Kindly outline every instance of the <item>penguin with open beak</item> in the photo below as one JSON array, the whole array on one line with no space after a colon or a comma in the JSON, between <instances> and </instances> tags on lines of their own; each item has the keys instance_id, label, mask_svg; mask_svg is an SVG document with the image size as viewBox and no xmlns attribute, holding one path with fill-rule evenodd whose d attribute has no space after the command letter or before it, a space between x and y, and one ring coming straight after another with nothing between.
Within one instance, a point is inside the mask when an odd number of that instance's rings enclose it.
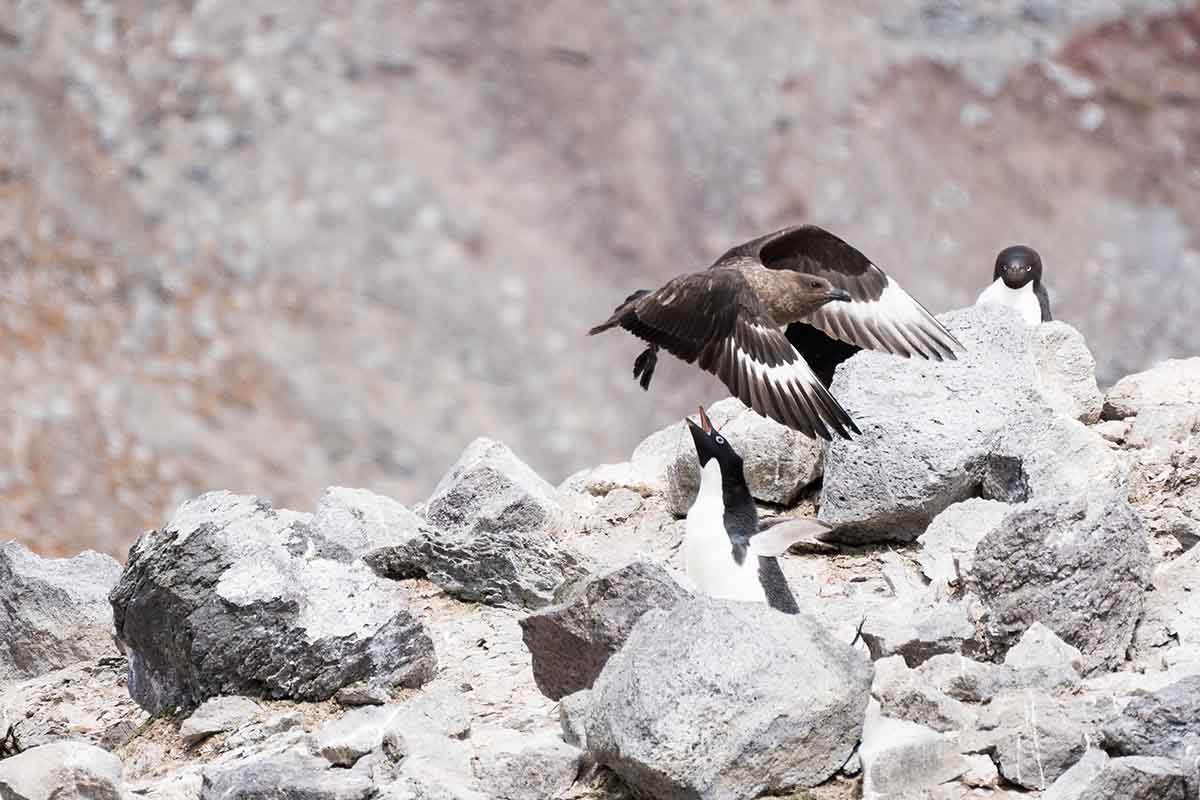
<instances>
[{"instance_id":1,"label":"penguin with open beak","mask_svg":"<svg viewBox=\"0 0 1200 800\"><path fill-rule=\"evenodd\" d=\"M698 423L687 420L701 468L701 480L697 497L686 516L685 560L688 577L699 591L717 598L761 602L785 613L798 613L799 609L777 560L793 543L814 538L828 529L814 520L792 519L760 531L757 510L745 477L743 459L715 427L701 406Z\"/></svg>"}]
</instances>

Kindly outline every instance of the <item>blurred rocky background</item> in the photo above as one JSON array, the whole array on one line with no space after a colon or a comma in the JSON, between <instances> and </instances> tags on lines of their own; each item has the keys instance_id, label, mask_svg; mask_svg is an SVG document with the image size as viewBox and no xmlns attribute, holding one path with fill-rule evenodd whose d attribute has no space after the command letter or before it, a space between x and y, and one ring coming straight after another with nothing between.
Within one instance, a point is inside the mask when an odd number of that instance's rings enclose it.
<instances>
[{"instance_id":1,"label":"blurred rocky background","mask_svg":"<svg viewBox=\"0 0 1200 800\"><path fill-rule=\"evenodd\" d=\"M98 548L121 557L140 530L160 524L182 499L216 488L264 494L281 507L305 508L326 484L364 486L409 503L424 496L469 441L482 433L503 440L552 482L584 466L626 459L635 442L721 392L717 383L669 362L647 395L628 376L637 345L626 337L583 338L630 290L706 265L731 243L806 220L833 228L893 273L935 312L969 303L988 280L995 252L1019 241L1041 250L1057 315L1081 329L1097 358L1101 385L1171 355L1194 354L1200 281L1200 6L1166 0L867 0L708 2L621 0L606 3L197 0L6 0L0 4L0 539L14 537L47 554Z\"/></svg>"}]
</instances>

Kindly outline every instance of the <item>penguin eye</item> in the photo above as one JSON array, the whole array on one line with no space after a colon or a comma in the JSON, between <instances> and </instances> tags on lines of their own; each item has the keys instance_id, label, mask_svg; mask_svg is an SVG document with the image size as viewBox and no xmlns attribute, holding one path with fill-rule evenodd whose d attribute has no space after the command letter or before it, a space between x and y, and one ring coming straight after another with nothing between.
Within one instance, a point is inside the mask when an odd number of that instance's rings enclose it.
<instances>
[{"instance_id":1,"label":"penguin eye","mask_svg":"<svg viewBox=\"0 0 1200 800\"><path fill-rule=\"evenodd\" d=\"M724 438L719 435L717 435L714 440L717 444L722 445L726 443L724 439Z\"/></svg>"}]
</instances>

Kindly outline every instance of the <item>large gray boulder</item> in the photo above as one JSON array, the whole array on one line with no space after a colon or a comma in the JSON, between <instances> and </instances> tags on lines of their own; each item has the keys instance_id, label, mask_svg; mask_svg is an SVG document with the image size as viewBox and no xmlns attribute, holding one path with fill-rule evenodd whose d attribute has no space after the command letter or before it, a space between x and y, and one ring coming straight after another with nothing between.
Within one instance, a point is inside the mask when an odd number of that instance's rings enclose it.
<instances>
[{"instance_id":1,"label":"large gray boulder","mask_svg":"<svg viewBox=\"0 0 1200 800\"><path fill-rule=\"evenodd\" d=\"M862 654L834 638L809 615L783 615L762 605L692 597L677 604L671 611L647 613L635 627L626 644L608 662L592 690L586 725L586 743L590 754L641 793L661 799L755 797L769 791L819 784L837 772L850 756L861 732L873 670Z\"/></svg>"},{"instance_id":2,"label":"large gray boulder","mask_svg":"<svg viewBox=\"0 0 1200 800\"><path fill-rule=\"evenodd\" d=\"M113 639L112 612L106 597L121 573L120 564L109 556L89 551L70 558L41 558L16 542L0 543L0 688L10 682L44 674L78 662L116 655Z\"/></svg>"},{"instance_id":3,"label":"large gray boulder","mask_svg":"<svg viewBox=\"0 0 1200 800\"><path fill-rule=\"evenodd\" d=\"M1116 383L1106 395L1103 412L1105 419L1123 419L1137 415L1144 410L1155 407L1170 406L1200 405L1200 357L1177 360L1167 360L1147 371L1127 376Z\"/></svg>"},{"instance_id":4,"label":"large gray boulder","mask_svg":"<svg viewBox=\"0 0 1200 800\"><path fill-rule=\"evenodd\" d=\"M0 761L0 798L7 800L122 800L122 764L116 756L94 745L71 741L61 741L32 748L12 757Z\"/></svg>"},{"instance_id":5,"label":"large gray boulder","mask_svg":"<svg viewBox=\"0 0 1200 800\"><path fill-rule=\"evenodd\" d=\"M1119 716L1104 727L1104 747L1110 754L1154 756L1170 758L1194 765L1200 756L1200 673L1185 678L1151 693L1132 699Z\"/></svg>"},{"instance_id":6,"label":"large gray boulder","mask_svg":"<svg viewBox=\"0 0 1200 800\"><path fill-rule=\"evenodd\" d=\"M1015 510L978 544L967 586L984 605L983 634L986 645L1001 654L1037 621L1082 652L1086 671L1115 666L1123 661L1143 606L1143 595L1150 578L1149 553L1140 520L1122 497L1102 502L1074 501L1067 503L1051 500L1029 503Z\"/></svg>"},{"instance_id":7,"label":"large gray boulder","mask_svg":"<svg viewBox=\"0 0 1200 800\"><path fill-rule=\"evenodd\" d=\"M378 573L395 578L424 576L454 596L467 601L536 608L552 603L555 590L564 582L586 574L582 558L562 540L563 514L554 489L501 443L483 438L474 441L436 487L424 510L426 523L418 533L393 546L377 549L365 559Z\"/></svg>"},{"instance_id":8,"label":"large gray boulder","mask_svg":"<svg viewBox=\"0 0 1200 800\"><path fill-rule=\"evenodd\" d=\"M365 565L306 556L309 516L274 508L257 498L215 491L185 503L166 527L143 535L131 550L129 563L111 596L117 635L130 660L129 694L153 714L176 707L192 708L212 696L231 694L313 700L327 699L343 686L365 680L381 685L417 686L432 678L436 664L432 641L423 624L410 612L404 589L373 574Z\"/></svg>"},{"instance_id":9,"label":"large gray boulder","mask_svg":"<svg viewBox=\"0 0 1200 800\"><path fill-rule=\"evenodd\" d=\"M827 453L819 519L835 528L831 536L850 542L916 539L945 508L974 496L1018 504L1037 498L1124 491L1124 472L1100 436L1056 410L1042 392L1043 382L1037 367L1030 329L1009 308L978 306L943 314L941 319L968 349L958 360L941 363L861 352L838 369L832 391L859 422L863 436L833 442Z\"/></svg>"},{"instance_id":10,"label":"large gray boulder","mask_svg":"<svg viewBox=\"0 0 1200 800\"><path fill-rule=\"evenodd\" d=\"M590 688L608 660L622 645L641 616L651 609L669 609L689 594L662 567L653 562L638 561L589 580L575 588L566 602L537 611L520 621L524 641L532 656L533 673L539 689L548 697L556 700L580 690Z\"/></svg>"},{"instance_id":11,"label":"large gray boulder","mask_svg":"<svg viewBox=\"0 0 1200 800\"><path fill-rule=\"evenodd\" d=\"M746 477L752 496L761 501L784 505L791 505L803 489L821 477L825 445L823 441L805 436L749 409L736 398L726 398L705 409L710 419L743 458ZM631 459L631 467L650 485L664 494L669 510L677 516L686 515L699 489L700 471L692 439L685 421L681 421L651 435L636 448Z\"/></svg>"}]
</instances>

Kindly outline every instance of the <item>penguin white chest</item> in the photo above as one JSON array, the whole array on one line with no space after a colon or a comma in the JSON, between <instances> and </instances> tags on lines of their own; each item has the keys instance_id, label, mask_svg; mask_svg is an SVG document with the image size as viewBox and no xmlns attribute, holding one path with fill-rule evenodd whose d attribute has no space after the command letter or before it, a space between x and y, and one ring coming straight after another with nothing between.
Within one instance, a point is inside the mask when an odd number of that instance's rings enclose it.
<instances>
[{"instance_id":1,"label":"penguin white chest","mask_svg":"<svg viewBox=\"0 0 1200 800\"><path fill-rule=\"evenodd\" d=\"M1037 296L1034 291L1033 281L1018 289L1012 289L1005 285L1002 279L998 279L982 292L977 300L975 305L1002 305L1015 309L1028 325L1040 324L1042 317L1041 307Z\"/></svg>"},{"instance_id":2,"label":"penguin white chest","mask_svg":"<svg viewBox=\"0 0 1200 800\"><path fill-rule=\"evenodd\" d=\"M732 545L724 525L724 510L719 465L713 460L702 470L700 492L687 514L685 540L685 561L688 577L699 591L716 598L746 601L766 602L765 592L759 578L757 556L747 553L740 565L734 557Z\"/></svg>"}]
</instances>

